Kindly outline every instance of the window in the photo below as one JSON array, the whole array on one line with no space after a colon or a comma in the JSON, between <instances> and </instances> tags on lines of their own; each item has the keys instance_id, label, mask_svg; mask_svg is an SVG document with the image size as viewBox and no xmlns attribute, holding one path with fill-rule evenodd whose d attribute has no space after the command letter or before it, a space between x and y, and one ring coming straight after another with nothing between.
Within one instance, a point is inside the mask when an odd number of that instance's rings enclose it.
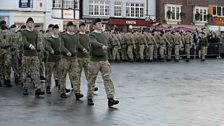
<instances>
[{"instance_id":1,"label":"window","mask_svg":"<svg viewBox=\"0 0 224 126\"><path fill-rule=\"evenodd\" d=\"M179 21L180 20L181 6L182 5L176 5L169 4L165 5L165 16L167 20L175 20Z\"/></svg>"},{"instance_id":2,"label":"window","mask_svg":"<svg viewBox=\"0 0 224 126\"><path fill-rule=\"evenodd\" d=\"M115 1L114 6L114 16L122 16L122 2L120 1Z\"/></svg>"},{"instance_id":3,"label":"window","mask_svg":"<svg viewBox=\"0 0 224 126\"><path fill-rule=\"evenodd\" d=\"M66 9L74 9L74 0L64 0L63 4L63 8Z\"/></svg>"},{"instance_id":4,"label":"window","mask_svg":"<svg viewBox=\"0 0 224 126\"><path fill-rule=\"evenodd\" d=\"M126 3L126 16L129 17L139 17L137 18L141 17L144 17L144 4L140 3Z\"/></svg>"},{"instance_id":5,"label":"window","mask_svg":"<svg viewBox=\"0 0 224 126\"><path fill-rule=\"evenodd\" d=\"M109 15L109 1L107 0L89 0L89 13L90 15L99 16L105 16Z\"/></svg>"},{"instance_id":6,"label":"window","mask_svg":"<svg viewBox=\"0 0 224 126\"><path fill-rule=\"evenodd\" d=\"M194 11L194 15L192 16L194 16L194 20L197 21L207 22L208 8L204 7L195 7ZM198 14L200 15L197 15Z\"/></svg>"},{"instance_id":7,"label":"window","mask_svg":"<svg viewBox=\"0 0 224 126\"><path fill-rule=\"evenodd\" d=\"M75 9L79 9L79 0L75 0Z\"/></svg>"},{"instance_id":8,"label":"window","mask_svg":"<svg viewBox=\"0 0 224 126\"><path fill-rule=\"evenodd\" d=\"M53 0L53 8L61 8L62 6L62 0Z\"/></svg>"},{"instance_id":9,"label":"window","mask_svg":"<svg viewBox=\"0 0 224 126\"><path fill-rule=\"evenodd\" d=\"M214 7L213 8L213 15L216 16L224 16L224 7L216 6Z\"/></svg>"}]
</instances>

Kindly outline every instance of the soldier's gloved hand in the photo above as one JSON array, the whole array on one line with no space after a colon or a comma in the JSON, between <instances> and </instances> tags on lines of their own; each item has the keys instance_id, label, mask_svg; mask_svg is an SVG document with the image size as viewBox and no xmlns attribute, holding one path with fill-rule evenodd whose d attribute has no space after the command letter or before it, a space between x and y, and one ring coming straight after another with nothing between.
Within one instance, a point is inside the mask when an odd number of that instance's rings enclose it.
<instances>
[{"instance_id":1,"label":"soldier's gloved hand","mask_svg":"<svg viewBox=\"0 0 224 126\"><path fill-rule=\"evenodd\" d=\"M29 47L31 50L35 50L35 47L31 44L30 43Z\"/></svg>"},{"instance_id":2,"label":"soldier's gloved hand","mask_svg":"<svg viewBox=\"0 0 224 126\"><path fill-rule=\"evenodd\" d=\"M68 51L67 56L71 56L70 57L73 55L69 52Z\"/></svg>"},{"instance_id":3,"label":"soldier's gloved hand","mask_svg":"<svg viewBox=\"0 0 224 126\"><path fill-rule=\"evenodd\" d=\"M87 54L88 54L88 52L84 47L83 52Z\"/></svg>"},{"instance_id":4,"label":"soldier's gloved hand","mask_svg":"<svg viewBox=\"0 0 224 126\"><path fill-rule=\"evenodd\" d=\"M51 54L54 54L54 50L51 50Z\"/></svg>"},{"instance_id":5,"label":"soldier's gloved hand","mask_svg":"<svg viewBox=\"0 0 224 126\"><path fill-rule=\"evenodd\" d=\"M104 45L102 47L103 50L107 50L108 47Z\"/></svg>"}]
</instances>

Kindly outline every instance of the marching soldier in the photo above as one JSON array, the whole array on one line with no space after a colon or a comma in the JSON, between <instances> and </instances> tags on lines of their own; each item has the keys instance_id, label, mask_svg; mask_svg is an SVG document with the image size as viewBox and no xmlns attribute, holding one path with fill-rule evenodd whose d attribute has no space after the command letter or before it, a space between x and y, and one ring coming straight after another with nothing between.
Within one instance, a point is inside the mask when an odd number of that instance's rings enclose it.
<instances>
[{"instance_id":1,"label":"marching soldier","mask_svg":"<svg viewBox=\"0 0 224 126\"><path fill-rule=\"evenodd\" d=\"M9 40L9 32L6 26L6 22L5 21L1 21L0 23L1 27L0 32L0 79L3 79L4 81L4 85L7 87L12 87L10 80L11 68L11 55L10 51L11 47L11 44ZM4 67L4 71L3 69Z\"/></svg>"},{"instance_id":2,"label":"marching soldier","mask_svg":"<svg viewBox=\"0 0 224 126\"><path fill-rule=\"evenodd\" d=\"M192 41L193 43L192 38L192 37L190 33L191 32L187 32L183 39L184 39L184 44L186 56L186 62L189 62L190 60L190 51L192 47L192 43L193 45Z\"/></svg>"},{"instance_id":3,"label":"marching soldier","mask_svg":"<svg viewBox=\"0 0 224 126\"><path fill-rule=\"evenodd\" d=\"M102 26L101 19L97 18L93 23L93 25L95 29L96 30L89 34L90 38L90 61L88 69L88 91L87 95L88 101L88 105L94 105L94 103L92 99L96 80L98 72L100 71L102 74L103 79L104 81L105 89L107 94L108 102L108 106L110 107L119 103L119 101L118 100L114 100L114 96L115 92L114 86L110 76L111 72L110 63L108 62L107 53L108 43L107 45L108 39L105 35L102 34Z\"/></svg>"},{"instance_id":4,"label":"marching soldier","mask_svg":"<svg viewBox=\"0 0 224 126\"><path fill-rule=\"evenodd\" d=\"M113 60L112 49L112 33L110 32L106 32L105 36L106 35L109 39L108 44L108 50L107 51L108 55L108 59L109 61Z\"/></svg>"},{"instance_id":5,"label":"marching soldier","mask_svg":"<svg viewBox=\"0 0 224 126\"><path fill-rule=\"evenodd\" d=\"M153 33L155 39L154 50L154 60L157 61L158 59L158 51L159 47L160 39L161 38L158 32L156 31L154 31L154 35Z\"/></svg>"},{"instance_id":6,"label":"marching soldier","mask_svg":"<svg viewBox=\"0 0 224 126\"><path fill-rule=\"evenodd\" d=\"M60 63L59 65L61 58L61 50L60 52L61 44L61 37L59 35L60 31L59 33L59 27L58 25L54 25L52 29L52 36L48 38L47 39L46 46L46 50L50 52L47 60L46 67L46 92L47 94L51 94L51 78L54 70L55 71L57 72L55 73L59 73Z\"/></svg>"},{"instance_id":7,"label":"marching soldier","mask_svg":"<svg viewBox=\"0 0 224 126\"><path fill-rule=\"evenodd\" d=\"M164 62L165 55L164 52L165 54L166 45L168 41L165 37L164 34L165 33L160 33L160 39L158 40L160 40L159 44L160 44L159 52L160 56L160 62Z\"/></svg>"},{"instance_id":8,"label":"marching soldier","mask_svg":"<svg viewBox=\"0 0 224 126\"><path fill-rule=\"evenodd\" d=\"M133 49L136 48L135 43L135 41L133 39L133 33L132 35L129 31L129 33L126 33L125 36L125 40L127 43L128 48L127 49L128 59L129 57L130 62L133 62L134 60Z\"/></svg>"},{"instance_id":9,"label":"marching soldier","mask_svg":"<svg viewBox=\"0 0 224 126\"><path fill-rule=\"evenodd\" d=\"M66 90L66 76L68 72L69 76L69 77L73 86L75 96L77 100L83 97L83 94L79 93L79 85L80 85L78 81L78 73L79 69L78 68L77 51L78 49L86 53L88 53L88 51L82 46L80 44L78 35L75 34L74 30L74 26L72 22L70 20L67 24L67 32L63 33L61 36L62 39L61 43L61 49L63 56L63 57L60 64L60 78L61 76L60 83L60 88L61 98L67 98L66 93L69 90Z\"/></svg>"},{"instance_id":10,"label":"marching soldier","mask_svg":"<svg viewBox=\"0 0 224 126\"><path fill-rule=\"evenodd\" d=\"M35 30L38 34L38 38L39 37L41 47L40 48L40 52L38 52L38 56L40 63L40 80L45 80L44 70L45 68L43 67L45 67L43 59L44 58L45 44L45 39L43 33L41 32L40 25L35 25L34 32Z\"/></svg>"},{"instance_id":11,"label":"marching soldier","mask_svg":"<svg viewBox=\"0 0 224 126\"><path fill-rule=\"evenodd\" d=\"M180 50L183 45L181 37L182 36L178 33L180 32L176 32L174 33L174 37L175 51L175 62L179 62L180 60L180 53L179 55L180 51Z\"/></svg>"},{"instance_id":12,"label":"marching soldier","mask_svg":"<svg viewBox=\"0 0 224 126\"><path fill-rule=\"evenodd\" d=\"M140 44L138 31L137 33L136 31L133 35L133 39L135 43L134 53L134 57L135 61L139 61L140 57L139 53L140 51L139 52L140 48Z\"/></svg>"},{"instance_id":13,"label":"marching soldier","mask_svg":"<svg viewBox=\"0 0 224 126\"><path fill-rule=\"evenodd\" d=\"M139 40L138 38L139 42L139 54L141 62L145 61L144 60L144 53L145 47L147 44L146 39L143 32L142 34L140 33L138 33L138 36Z\"/></svg>"},{"instance_id":14,"label":"marching soldier","mask_svg":"<svg viewBox=\"0 0 224 126\"><path fill-rule=\"evenodd\" d=\"M12 25L11 25L10 29L9 40L12 45L11 48L11 58L12 68L14 72L15 83L18 84L19 84L20 80L19 64L19 51L20 45L19 40L18 36L19 37L16 32L16 25L14 24Z\"/></svg>"},{"instance_id":15,"label":"marching soldier","mask_svg":"<svg viewBox=\"0 0 224 126\"><path fill-rule=\"evenodd\" d=\"M147 45L146 48L147 46L145 53L146 51L145 56L146 54L146 60L150 62L154 61L153 60L153 54L154 44L156 43L154 37L155 36L151 36L153 35L149 32L147 35L147 33L145 34L147 43Z\"/></svg>"},{"instance_id":16,"label":"marching soldier","mask_svg":"<svg viewBox=\"0 0 224 126\"><path fill-rule=\"evenodd\" d=\"M168 53L167 61L171 61L172 59L172 53L174 45L173 35L172 35L170 31L169 31L165 33L164 37L165 37L167 41L167 45Z\"/></svg>"},{"instance_id":17,"label":"marching soldier","mask_svg":"<svg viewBox=\"0 0 224 126\"><path fill-rule=\"evenodd\" d=\"M121 55L122 61L127 62L128 61L127 50L127 42L125 40L125 34L124 33L120 33L119 35L118 33L118 38L121 44Z\"/></svg>"},{"instance_id":18,"label":"marching soldier","mask_svg":"<svg viewBox=\"0 0 224 126\"><path fill-rule=\"evenodd\" d=\"M33 30L33 26L34 22L32 18L30 18L32 17L28 18L26 22L27 26L27 30L21 31L22 33L23 48L24 52L22 60L23 71L22 73L23 81L22 79L24 91L23 95L28 95L28 86L29 84L28 79L28 75L31 71L31 77L33 80L35 87L35 96L44 95L44 93L45 92L41 91L40 78L40 66L38 56L38 52L40 52L41 43L40 42L37 32Z\"/></svg>"},{"instance_id":19,"label":"marching soldier","mask_svg":"<svg viewBox=\"0 0 224 126\"><path fill-rule=\"evenodd\" d=\"M120 55L119 51L121 48L121 47L120 43L118 39L118 35L117 34L113 34L112 37L112 50L113 48L112 52L113 56L113 61L116 61L116 59L119 63L120 59Z\"/></svg>"}]
</instances>

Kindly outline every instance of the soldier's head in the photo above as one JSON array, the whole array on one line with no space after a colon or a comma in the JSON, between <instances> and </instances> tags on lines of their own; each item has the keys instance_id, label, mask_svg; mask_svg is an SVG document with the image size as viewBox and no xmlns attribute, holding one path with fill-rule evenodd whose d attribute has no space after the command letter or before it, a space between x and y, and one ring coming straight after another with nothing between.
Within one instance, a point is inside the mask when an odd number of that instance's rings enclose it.
<instances>
[{"instance_id":1,"label":"soldier's head","mask_svg":"<svg viewBox=\"0 0 224 126\"><path fill-rule=\"evenodd\" d=\"M51 32L53 29L54 24L53 26L53 24L49 24L48 27L49 32Z\"/></svg>"},{"instance_id":2,"label":"soldier's head","mask_svg":"<svg viewBox=\"0 0 224 126\"><path fill-rule=\"evenodd\" d=\"M86 30L86 24L83 22L82 21L79 25L79 26L81 32L85 32Z\"/></svg>"},{"instance_id":3,"label":"soldier's head","mask_svg":"<svg viewBox=\"0 0 224 126\"><path fill-rule=\"evenodd\" d=\"M54 35L59 35L60 31L59 30L59 26L57 24L52 27L52 31Z\"/></svg>"},{"instance_id":4,"label":"soldier's head","mask_svg":"<svg viewBox=\"0 0 224 126\"><path fill-rule=\"evenodd\" d=\"M69 21L67 24L67 31L69 32L73 32L74 30L74 25L72 21Z\"/></svg>"},{"instance_id":5,"label":"soldier's head","mask_svg":"<svg viewBox=\"0 0 224 126\"><path fill-rule=\"evenodd\" d=\"M6 21L2 20L0 23L1 29L3 30L7 29L6 25Z\"/></svg>"},{"instance_id":6,"label":"soldier's head","mask_svg":"<svg viewBox=\"0 0 224 126\"><path fill-rule=\"evenodd\" d=\"M25 24L24 26L23 24L20 28L21 31L25 30L26 28Z\"/></svg>"},{"instance_id":7,"label":"soldier's head","mask_svg":"<svg viewBox=\"0 0 224 126\"><path fill-rule=\"evenodd\" d=\"M93 22L93 27L96 29L94 30L98 30L101 31L102 29L102 23L100 18L96 18Z\"/></svg>"},{"instance_id":8,"label":"soldier's head","mask_svg":"<svg viewBox=\"0 0 224 126\"><path fill-rule=\"evenodd\" d=\"M41 29L40 25L35 25L34 28L35 31L40 32L41 30Z\"/></svg>"},{"instance_id":9,"label":"soldier's head","mask_svg":"<svg viewBox=\"0 0 224 126\"><path fill-rule=\"evenodd\" d=\"M30 17L29 17L26 22L28 28L31 29L32 29L34 24L34 20Z\"/></svg>"},{"instance_id":10,"label":"soldier's head","mask_svg":"<svg viewBox=\"0 0 224 126\"><path fill-rule=\"evenodd\" d=\"M13 32L16 32L17 29L15 24L14 24L10 26L10 30Z\"/></svg>"}]
</instances>

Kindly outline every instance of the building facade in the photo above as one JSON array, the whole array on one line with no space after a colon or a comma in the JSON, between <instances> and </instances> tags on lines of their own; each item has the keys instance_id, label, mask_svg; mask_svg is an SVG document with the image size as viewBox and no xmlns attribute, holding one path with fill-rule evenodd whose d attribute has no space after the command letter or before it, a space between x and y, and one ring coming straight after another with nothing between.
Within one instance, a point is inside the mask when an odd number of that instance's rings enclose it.
<instances>
[{"instance_id":1,"label":"building facade","mask_svg":"<svg viewBox=\"0 0 224 126\"><path fill-rule=\"evenodd\" d=\"M0 20L5 20L9 26L13 24L15 24L19 26L25 23L28 17L33 17L35 23L40 25L44 28L47 27L48 24L51 19L51 5L52 5L51 1L47 0L16 0L16 3L15 0L11 1L7 0L1 0L0 9L1 7L0 14Z\"/></svg>"},{"instance_id":2,"label":"building facade","mask_svg":"<svg viewBox=\"0 0 224 126\"><path fill-rule=\"evenodd\" d=\"M146 27L150 25L150 21L146 21L146 17L155 18L155 0L137 0L139 1L133 0L83 0L83 6L84 4L83 11L83 20L88 23L90 24L95 18L101 18L103 23L104 29L111 30L125 31L125 32L131 29L139 29L143 27Z\"/></svg>"},{"instance_id":3,"label":"building facade","mask_svg":"<svg viewBox=\"0 0 224 126\"><path fill-rule=\"evenodd\" d=\"M223 19L224 13L224 8L223 10L224 1L220 0L181 0L175 1L177 0L157 0L156 3L156 17L158 21L162 24L169 26L174 26L179 25L193 27L207 27L212 29L214 27L220 27L220 25L224 25L224 17Z\"/></svg>"}]
</instances>

